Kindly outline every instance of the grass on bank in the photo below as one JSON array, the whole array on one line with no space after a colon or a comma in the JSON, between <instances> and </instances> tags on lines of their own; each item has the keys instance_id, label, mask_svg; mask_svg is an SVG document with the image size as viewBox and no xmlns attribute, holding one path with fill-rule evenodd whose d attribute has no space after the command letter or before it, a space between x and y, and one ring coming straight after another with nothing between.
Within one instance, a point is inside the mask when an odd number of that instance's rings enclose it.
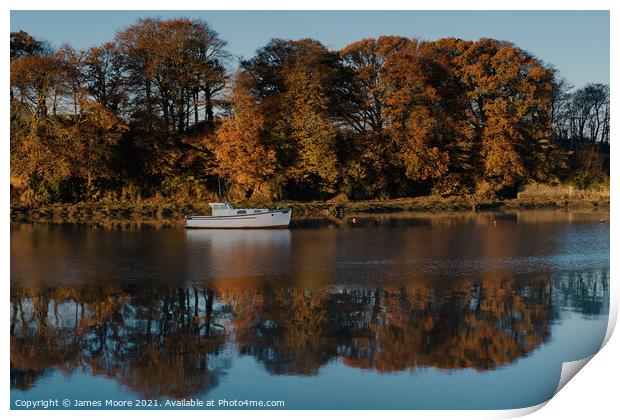
<instances>
[{"instance_id":1,"label":"grass on bank","mask_svg":"<svg viewBox=\"0 0 620 420\"><path fill-rule=\"evenodd\" d=\"M587 189L579 189L572 186L560 186L528 185L520 191L514 199L502 200L496 199L478 200L468 197L449 197L429 196L386 200L348 201L342 200L319 202L296 202L288 201L264 203L234 203L239 206L289 207L293 209L293 220L308 218L334 218L350 215L366 213L425 212L445 212L530 209L595 208L609 206L610 194L608 187L599 187ZM153 224L161 226L182 226L185 214L210 214L210 209L207 202L176 202L159 198L135 202L125 201L97 203L55 204L33 208L19 207L11 207L11 220L26 222L74 223L110 227L118 225L139 226L143 224Z\"/></svg>"}]
</instances>

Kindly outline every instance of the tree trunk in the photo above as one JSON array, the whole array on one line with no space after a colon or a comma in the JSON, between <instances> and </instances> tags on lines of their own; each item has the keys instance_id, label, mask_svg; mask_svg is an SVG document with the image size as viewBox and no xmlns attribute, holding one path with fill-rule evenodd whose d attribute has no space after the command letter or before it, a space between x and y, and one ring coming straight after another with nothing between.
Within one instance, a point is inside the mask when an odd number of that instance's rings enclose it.
<instances>
[{"instance_id":1,"label":"tree trunk","mask_svg":"<svg viewBox=\"0 0 620 420\"><path fill-rule=\"evenodd\" d=\"M210 93L207 89L205 92L205 106L206 114L207 126L210 131L212 131L214 127L214 119L213 106Z\"/></svg>"},{"instance_id":2,"label":"tree trunk","mask_svg":"<svg viewBox=\"0 0 620 420\"><path fill-rule=\"evenodd\" d=\"M197 126L198 124L198 117L199 119L198 110L198 103L197 105L199 94L197 89L196 89L193 94L193 98L194 118L194 125Z\"/></svg>"},{"instance_id":3,"label":"tree trunk","mask_svg":"<svg viewBox=\"0 0 620 420\"><path fill-rule=\"evenodd\" d=\"M150 133L152 126L151 122L152 116L151 92L151 83L149 78L147 77L145 86L146 94L146 105L147 109L146 124L146 130Z\"/></svg>"}]
</instances>

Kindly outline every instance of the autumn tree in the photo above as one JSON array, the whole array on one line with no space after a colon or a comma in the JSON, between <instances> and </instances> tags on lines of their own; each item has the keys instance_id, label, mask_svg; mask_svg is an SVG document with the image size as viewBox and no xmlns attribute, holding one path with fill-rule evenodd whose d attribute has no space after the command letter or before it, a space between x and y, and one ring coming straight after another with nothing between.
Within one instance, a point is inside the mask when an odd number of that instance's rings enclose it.
<instances>
[{"instance_id":1,"label":"autumn tree","mask_svg":"<svg viewBox=\"0 0 620 420\"><path fill-rule=\"evenodd\" d=\"M11 60L11 88L15 93L11 102L11 172L12 184L20 185L21 190L17 195L21 203L30 205L56 201L95 200L101 197L103 183L110 183L113 177L112 162L115 156L114 149L126 128L119 116L97 103L92 101L84 87L83 54L66 45L51 55L28 55Z\"/></svg>"},{"instance_id":2,"label":"autumn tree","mask_svg":"<svg viewBox=\"0 0 620 420\"><path fill-rule=\"evenodd\" d=\"M264 116L266 134L276 153L278 165L276 176L281 189L293 197L300 195L318 197L334 192L339 176L336 155L337 132L332 119L336 102L336 93L341 75L338 56L330 52L319 42L307 39L291 41L275 39L259 50L254 58L241 62L241 68L252 87L252 91L260 106L260 111Z\"/></svg>"},{"instance_id":3,"label":"autumn tree","mask_svg":"<svg viewBox=\"0 0 620 420\"><path fill-rule=\"evenodd\" d=\"M553 72L529 54L508 43L487 39L482 39L469 45L456 60L458 73L467 90L469 104L467 117L474 130L473 143L479 148L480 164L476 183L479 190L493 192L502 187L513 186L528 179L543 182L553 180L553 170L558 164L551 136L551 114L550 99L552 91Z\"/></svg>"},{"instance_id":4,"label":"autumn tree","mask_svg":"<svg viewBox=\"0 0 620 420\"><path fill-rule=\"evenodd\" d=\"M211 173L208 160L212 158L205 144L211 142L215 125L214 118L219 101L218 95L224 85L225 75L224 68L229 55L226 49L226 42L204 21L186 18L166 20L148 18L141 20L116 34L114 42L115 52L120 56L122 88L127 94L123 113L131 128L129 137L123 144L123 154L126 158L125 166L132 169L132 175L138 185L147 192L153 191L164 192L199 190L205 188Z\"/></svg>"},{"instance_id":5,"label":"autumn tree","mask_svg":"<svg viewBox=\"0 0 620 420\"><path fill-rule=\"evenodd\" d=\"M229 100L233 106L233 110L231 114L223 119L217 133L214 154L217 161L217 171L220 176L227 180L230 186L229 191L234 198L247 198L255 194L269 197L271 192L267 182L273 174L276 163L275 151L269 149L264 139L264 120L255 101L252 93L247 86L249 80L242 74L237 74Z\"/></svg>"},{"instance_id":6,"label":"autumn tree","mask_svg":"<svg viewBox=\"0 0 620 420\"><path fill-rule=\"evenodd\" d=\"M383 36L376 39L366 39L350 44L339 52L344 66L344 81L336 116L350 134L344 152L346 160L345 167L345 185L349 195L358 198L368 198L386 193L400 177L397 168L397 147L387 132L388 117L386 109L392 98L391 86L387 80L389 58L409 44L410 40L402 37Z\"/></svg>"},{"instance_id":7,"label":"autumn tree","mask_svg":"<svg viewBox=\"0 0 620 420\"><path fill-rule=\"evenodd\" d=\"M20 103L39 116L46 116L50 113L55 115L59 104L60 99L64 94L64 87L62 81L62 63L57 56L39 56L35 55L21 57L11 61L11 83L12 99Z\"/></svg>"},{"instance_id":8,"label":"autumn tree","mask_svg":"<svg viewBox=\"0 0 620 420\"><path fill-rule=\"evenodd\" d=\"M40 204L58 199L53 192L58 190L60 180L70 177L70 171L68 163L62 154L57 153L61 140L55 134L62 127L55 118L59 101L63 94L62 75L62 64L56 55L25 55L11 60L11 134L10 139L11 161L11 185L18 189L11 193L23 204Z\"/></svg>"},{"instance_id":9,"label":"autumn tree","mask_svg":"<svg viewBox=\"0 0 620 420\"><path fill-rule=\"evenodd\" d=\"M76 116L80 115L81 107L87 99L84 87L84 78L83 65L84 53L75 49L68 44L64 44L56 53L61 64L61 79L66 96L70 103L70 109L68 112Z\"/></svg>"},{"instance_id":10,"label":"autumn tree","mask_svg":"<svg viewBox=\"0 0 620 420\"><path fill-rule=\"evenodd\" d=\"M444 86L449 86L453 96L458 94L458 88L452 84L449 76L443 67L436 62L435 51L426 44L412 39L409 44L394 54L386 64L386 81L390 89L390 99L386 111L387 123L386 130L396 147L396 160L404 168L404 176L418 185L431 184L442 178L448 171L450 164L449 147L454 141L455 128L450 117L453 110L448 101L450 97L443 96Z\"/></svg>"},{"instance_id":11,"label":"autumn tree","mask_svg":"<svg viewBox=\"0 0 620 420\"><path fill-rule=\"evenodd\" d=\"M212 127L216 95L222 89L224 82L224 66L227 59L226 42L219 38L217 33L204 21L184 18L164 21L160 19L149 18L141 20L116 34L115 43L122 60L123 70L126 74L126 87L133 93L131 114L142 121L147 131L153 129L156 122L160 125L164 133L187 131L192 117L194 126L200 122L200 114L204 114L204 118ZM158 116L159 122L153 119Z\"/></svg>"},{"instance_id":12,"label":"autumn tree","mask_svg":"<svg viewBox=\"0 0 620 420\"><path fill-rule=\"evenodd\" d=\"M43 40L37 40L25 31L10 32L10 59L19 58L27 56L50 55L53 50L49 43Z\"/></svg>"},{"instance_id":13,"label":"autumn tree","mask_svg":"<svg viewBox=\"0 0 620 420\"><path fill-rule=\"evenodd\" d=\"M290 134L298 151L295 161L292 166L291 171L296 183L306 186L310 186L320 192L331 193L335 192L335 185L339 177L338 164L336 158L336 145L338 133L331 120L330 88L329 84L336 78L335 69L330 67L331 63L310 62L306 59L298 60L288 72L286 80L287 90L286 101L289 105L288 109L292 111L290 117ZM312 55L313 59L323 60L324 51L319 50L319 57Z\"/></svg>"},{"instance_id":14,"label":"autumn tree","mask_svg":"<svg viewBox=\"0 0 620 420\"><path fill-rule=\"evenodd\" d=\"M95 103L82 103L83 113L78 119L52 116L39 117L16 107L13 111L11 145L11 176L17 184L24 184L28 186L21 195L21 201L25 204L40 204L52 201L98 200L111 182L118 182L117 175L113 168L114 149L125 129L125 125L112 113Z\"/></svg>"},{"instance_id":15,"label":"autumn tree","mask_svg":"<svg viewBox=\"0 0 620 420\"><path fill-rule=\"evenodd\" d=\"M112 42L107 42L100 46L92 47L86 51L83 61L83 67L84 87L92 99L113 112L118 113L126 98L126 90L124 86L124 79L122 71L122 58L118 51L117 46Z\"/></svg>"}]
</instances>

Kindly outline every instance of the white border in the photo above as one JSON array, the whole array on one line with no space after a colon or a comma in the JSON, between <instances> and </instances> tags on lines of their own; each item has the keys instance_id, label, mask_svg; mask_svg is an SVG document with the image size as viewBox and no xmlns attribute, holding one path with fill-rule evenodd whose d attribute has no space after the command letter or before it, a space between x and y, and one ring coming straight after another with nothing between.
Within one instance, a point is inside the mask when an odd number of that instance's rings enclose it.
<instances>
[{"instance_id":1,"label":"white border","mask_svg":"<svg viewBox=\"0 0 620 420\"><path fill-rule=\"evenodd\" d=\"M620 365L617 357L620 347L619 338L611 336L618 312L618 283L614 278L619 255L614 238L618 230L615 217L611 217L611 296L610 323L606 338L609 342L579 374L579 378L571 382L541 410L536 411L544 405L518 410L491 411L219 411L213 414L202 411L173 412L161 411L136 412L84 411L9 411L9 333L2 334L3 375L6 390L0 396L0 409L12 417L19 418L47 417L61 419L91 417L104 419L113 416L147 417L151 419L169 419L171 415L202 419L215 415L221 418L249 417L259 419L287 419L292 416L302 419L313 419L317 416L371 418L386 416L393 418L469 418L473 419L513 417L535 412L532 418L546 419L565 418L612 418L618 411L616 384ZM466 2L457 0L438 0L431 2L394 0L370 1L366 0L348 1L305 0L294 2L278 0L219 2L192 0L152 0L147 3L124 0L107 0L104 4L90 3L74 0L57 0L52 3L42 0L19 1L9 0L1 3L5 11L2 20L4 35L8 35L10 24L10 10L47 10L52 4L56 9L71 10L322 10L549 10L611 10L611 64L610 79L612 107L611 125L618 128L620 120L615 112L618 95L618 54L619 50L618 33L620 26L620 2L612 0L591 0L587 1L565 0L470 0ZM0 250L3 263L0 268L3 282L4 300L9 296L10 259L9 224L9 147L8 100L0 101L3 113L4 152L0 154L4 179L0 190L3 206L4 221L1 225L3 241ZM9 86L8 63L9 59L8 40L4 40L2 86ZM612 215L617 214L618 208L616 197L617 171L612 163ZM611 162L619 162L618 146L613 146L611 150ZM9 325L9 311L3 311L0 325Z\"/></svg>"},{"instance_id":2,"label":"white border","mask_svg":"<svg viewBox=\"0 0 620 420\"><path fill-rule=\"evenodd\" d=\"M586 2L577 0L504 0L500 2L493 0L470 0L466 2L458 0L437 0L433 2L415 2L403 0L384 0L380 2L368 0L299 0L294 3L286 0L263 0L257 6L257 2L252 0L237 0L226 2L203 1L197 0L179 0L172 2L165 0L151 0L147 3L134 0L106 0L104 4L87 3L77 0L58 0L52 3L54 7L50 7L50 2L43 0L27 0L29 1L7 0L3 2L7 10L148 10L169 10L173 11L192 10L608 10L613 9L614 0L590 0Z\"/></svg>"}]
</instances>

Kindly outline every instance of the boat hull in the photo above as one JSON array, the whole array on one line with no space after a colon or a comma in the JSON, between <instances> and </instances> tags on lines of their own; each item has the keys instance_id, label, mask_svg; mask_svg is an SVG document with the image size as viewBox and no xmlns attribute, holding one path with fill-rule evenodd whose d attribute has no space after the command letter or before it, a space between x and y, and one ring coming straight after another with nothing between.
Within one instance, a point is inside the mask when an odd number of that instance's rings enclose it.
<instances>
[{"instance_id":1,"label":"boat hull","mask_svg":"<svg viewBox=\"0 0 620 420\"><path fill-rule=\"evenodd\" d=\"M201 216L199 215L187 216L185 220L185 227L189 229L237 229L260 228L285 228L289 226L292 212L289 208L288 210L276 210L268 212L256 214L235 215L227 216Z\"/></svg>"}]
</instances>

